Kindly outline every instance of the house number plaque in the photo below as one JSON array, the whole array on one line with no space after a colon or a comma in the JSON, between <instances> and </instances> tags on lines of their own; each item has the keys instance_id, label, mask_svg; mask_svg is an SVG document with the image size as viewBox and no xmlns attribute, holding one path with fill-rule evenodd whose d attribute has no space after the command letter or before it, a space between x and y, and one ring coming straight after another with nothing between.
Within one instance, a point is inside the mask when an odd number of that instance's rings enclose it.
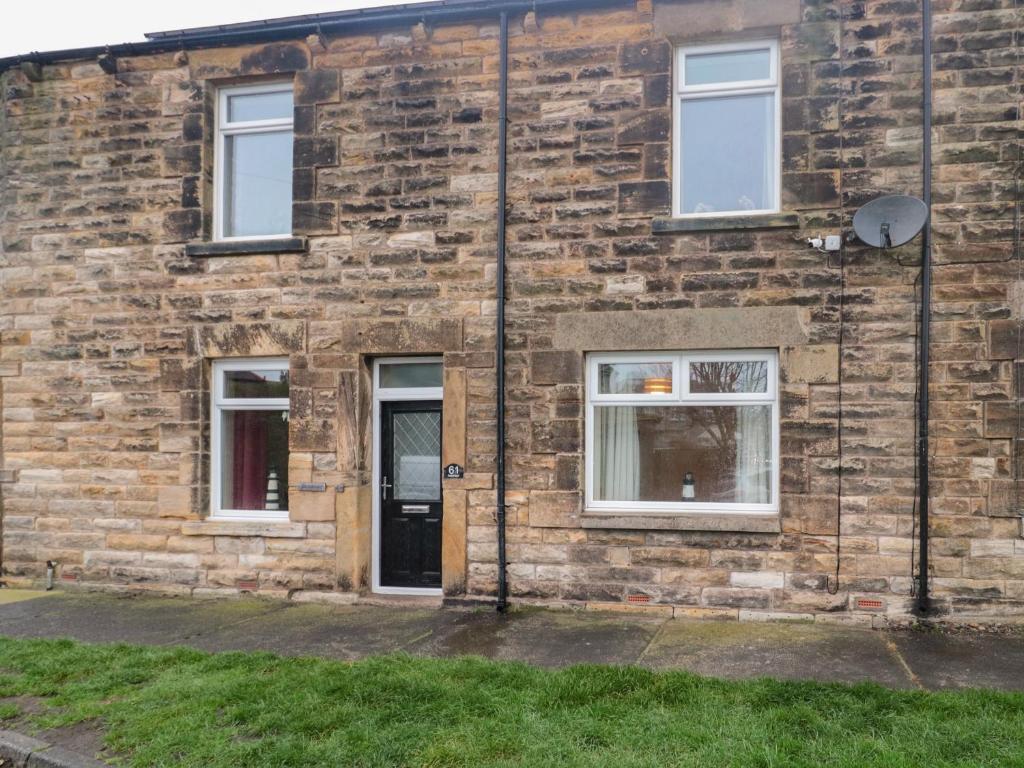
<instances>
[{"instance_id":1,"label":"house number plaque","mask_svg":"<svg viewBox=\"0 0 1024 768\"><path fill-rule=\"evenodd\" d=\"M464 477L464 469L461 465L453 463L448 465L444 469L444 477L447 479L456 479Z\"/></svg>"}]
</instances>

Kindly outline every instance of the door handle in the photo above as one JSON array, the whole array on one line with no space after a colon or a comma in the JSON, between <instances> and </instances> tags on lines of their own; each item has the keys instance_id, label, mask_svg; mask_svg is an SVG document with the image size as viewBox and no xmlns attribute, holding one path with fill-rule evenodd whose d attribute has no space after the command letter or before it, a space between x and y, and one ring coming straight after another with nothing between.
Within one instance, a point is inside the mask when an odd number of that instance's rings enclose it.
<instances>
[{"instance_id":1,"label":"door handle","mask_svg":"<svg viewBox=\"0 0 1024 768\"><path fill-rule=\"evenodd\" d=\"M382 500L387 500L387 490L394 486L386 481L388 480L387 476L383 476L381 483L381 488Z\"/></svg>"}]
</instances>

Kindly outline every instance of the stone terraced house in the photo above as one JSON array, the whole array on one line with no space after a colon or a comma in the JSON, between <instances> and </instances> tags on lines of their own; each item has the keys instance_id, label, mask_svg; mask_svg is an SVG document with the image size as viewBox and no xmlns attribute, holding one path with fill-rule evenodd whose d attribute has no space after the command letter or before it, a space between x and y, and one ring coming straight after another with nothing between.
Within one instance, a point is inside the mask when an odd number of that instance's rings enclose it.
<instances>
[{"instance_id":1,"label":"stone terraced house","mask_svg":"<svg viewBox=\"0 0 1024 768\"><path fill-rule=\"evenodd\" d=\"M415 5L158 33L141 43L19 56L0 61L0 481L3 580L10 585L41 584L51 563L58 585L205 595L249 593L342 602L379 593L645 610L693 616L811 617L869 623L928 610L958 617L1024 613L1020 430L1024 280L1020 248L1023 8L1007 0L757 0L444 0ZM870 200L893 193L931 199L931 224L902 247L873 248L852 235L852 217Z\"/></svg>"}]
</instances>

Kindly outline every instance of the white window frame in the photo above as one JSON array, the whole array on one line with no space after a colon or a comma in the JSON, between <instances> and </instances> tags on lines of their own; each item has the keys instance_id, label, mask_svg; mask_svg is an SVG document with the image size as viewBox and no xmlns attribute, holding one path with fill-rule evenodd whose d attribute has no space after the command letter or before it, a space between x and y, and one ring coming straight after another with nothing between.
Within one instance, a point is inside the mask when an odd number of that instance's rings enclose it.
<instances>
[{"instance_id":1,"label":"white window frame","mask_svg":"<svg viewBox=\"0 0 1024 768\"><path fill-rule=\"evenodd\" d=\"M381 581L381 500L379 491L381 480L381 448L382 434L381 423L382 403L389 401L443 401L443 386L431 387L402 387L380 388L380 370L382 365L401 364L443 363L443 357L413 357L391 357L374 359L372 376L373 388L372 419L372 462L371 555L371 592L379 594L433 596L443 596L443 590L439 588L382 586Z\"/></svg>"},{"instance_id":2,"label":"white window frame","mask_svg":"<svg viewBox=\"0 0 1024 768\"><path fill-rule=\"evenodd\" d=\"M781 87L779 73L779 43L777 39L758 40L706 45L677 47L675 54L673 108L673 215L678 218L712 218L761 215L779 212L781 204ZM718 211L706 213L685 213L681 210L683 175L685 171L681 163L683 134L682 107L684 100L713 97L768 94L775 95L774 114L774 174L773 205L767 208L755 210ZM765 79L687 86L685 80L685 60L688 55L723 53L761 49L768 47L770 51L770 77Z\"/></svg>"},{"instance_id":3,"label":"white window frame","mask_svg":"<svg viewBox=\"0 0 1024 768\"><path fill-rule=\"evenodd\" d=\"M231 371L248 370L289 370L289 359L285 358L238 358L215 360L212 366L211 406L210 519L270 521L289 521L288 509L272 510L243 510L225 509L221 507L222 471L223 412L231 410L256 410L283 411L290 414L289 398L229 398L224 395L224 374Z\"/></svg>"},{"instance_id":4,"label":"white window frame","mask_svg":"<svg viewBox=\"0 0 1024 768\"><path fill-rule=\"evenodd\" d=\"M225 242L287 238L292 236L292 232L253 236L225 236L224 231L226 144L227 136L279 132L285 129L295 131L293 114L286 118L228 122L228 99L233 96L283 92L294 93L293 83L289 81L276 81L271 83L245 86L225 86L218 89L215 110L216 135L214 153L213 227L215 240Z\"/></svg>"},{"instance_id":5,"label":"white window frame","mask_svg":"<svg viewBox=\"0 0 1024 768\"><path fill-rule=\"evenodd\" d=\"M596 353L587 355L586 376L585 450L585 511L606 514L686 514L703 513L777 516L779 510L780 450L780 427L778 388L778 354L776 350L756 350L716 351L701 350L673 353ZM635 501L596 500L594 462L595 408L612 405L654 406L712 406L762 404L772 405L772 470L770 503L758 504L733 502ZM762 393L689 393L689 363L706 361L764 361L768 367L767 391ZM661 362L669 359L673 360L673 391L672 395L656 394L598 394L598 370L601 363Z\"/></svg>"}]
</instances>

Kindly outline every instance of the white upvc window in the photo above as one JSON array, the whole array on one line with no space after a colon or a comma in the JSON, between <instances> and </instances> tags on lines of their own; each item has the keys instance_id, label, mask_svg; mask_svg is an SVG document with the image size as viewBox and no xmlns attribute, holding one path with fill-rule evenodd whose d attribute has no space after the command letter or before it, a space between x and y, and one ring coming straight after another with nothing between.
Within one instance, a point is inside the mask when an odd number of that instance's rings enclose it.
<instances>
[{"instance_id":1,"label":"white upvc window","mask_svg":"<svg viewBox=\"0 0 1024 768\"><path fill-rule=\"evenodd\" d=\"M292 230L293 112L293 89L290 81L265 84L220 88L217 95L216 120L216 141L214 151L214 240L240 240L291 236Z\"/></svg>"},{"instance_id":2,"label":"white upvc window","mask_svg":"<svg viewBox=\"0 0 1024 768\"><path fill-rule=\"evenodd\" d=\"M289 367L287 358L252 358L214 361L211 416L211 517L221 519L288 520L288 455Z\"/></svg>"},{"instance_id":3,"label":"white upvc window","mask_svg":"<svg viewBox=\"0 0 1024 768\"><path fill-rule=\"evenodd\" d=\"M681 47L676 50L673 134L674 138L674 215L684 217L760 214L778 211L780 206L781 130L781 89L779 85L779 56L777 39L750 42Z\"/></svg>"},{"instance_id":4,"label":"white upvc window","mask_svg":"<svg viewBox=\"0 0 1024 768\"><path fill-rule=\"evenodd\" d=\"M586 402L586 508L592 512L777 514L778 507L779 464L778 357L774 350L719 351L590 354L587 359Z\"/></svg>"}]
</instances>

